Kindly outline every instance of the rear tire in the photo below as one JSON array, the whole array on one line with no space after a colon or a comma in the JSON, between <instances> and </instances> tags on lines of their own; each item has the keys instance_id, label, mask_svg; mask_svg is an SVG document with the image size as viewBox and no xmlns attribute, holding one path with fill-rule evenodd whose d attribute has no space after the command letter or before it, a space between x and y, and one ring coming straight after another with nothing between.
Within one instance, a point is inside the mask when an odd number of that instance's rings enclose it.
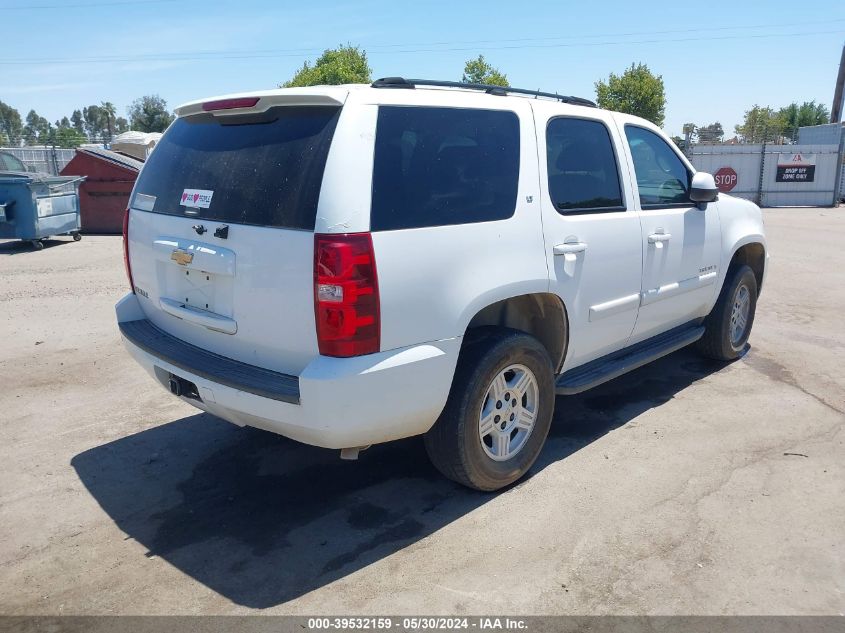
<instances>
[{"instance_id":1,"label":"rear tire","mask_svg":"<svg viewBox=\"0 0 845 633\"><path fill-rule=\"evenodd\" d=\"M493 491L509 485L523 476L533 464L541 451L551 424L555 398L552 363L546 350L536 339L522 332L506 329L492 329L490 335L473 342L466 340L459 359L448 401L438 420L424 437L427 452L433 464L444 476L468 487L483 491Z\"/></svg>"},{"instance_id":2,"label":"rear tire","mask_svg":"<svg viewBox=\"0 0 845 633\"><path fill-rule=\"evenodd\" d=\"M44 246L44 243L40 240L31 240L31 244L34 249L37 250L43 250Z\"/></svg>"},{"instance_id":3,"label":"rear tire","mask_svg":"<svg viewBox=\"0 0 845 633\"><path fill-rule=\"evenodd\" d=\"M717 360L730 361L739 357L743 352L750 334L755 316L757 297L757 282L753 271L748 265L741 265L730 270L714 307L705 320L705 333L696 345L699 352L706 356Z\"/></svg>"}]
</instances>

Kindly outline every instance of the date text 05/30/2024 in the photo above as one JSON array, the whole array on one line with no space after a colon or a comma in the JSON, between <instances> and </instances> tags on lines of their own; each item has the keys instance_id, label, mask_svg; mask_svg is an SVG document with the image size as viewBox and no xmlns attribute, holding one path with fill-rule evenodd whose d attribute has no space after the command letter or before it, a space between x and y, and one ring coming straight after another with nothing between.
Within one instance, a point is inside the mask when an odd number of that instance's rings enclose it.
<instances>
[{"instance_id":1,"label":"date text 05/30/2024","mask_svg":"<svg viewBox=\"0 0 845 633\"><path fill-rule=\"evenodd\" d=\"M400 618L388 617L319 617L308 619L307 628L311 630L389 630L393 629L404 630L525 630L527 626L525 620L519 618L501 617L404 617Z\"/></svg>"}]
</instances>

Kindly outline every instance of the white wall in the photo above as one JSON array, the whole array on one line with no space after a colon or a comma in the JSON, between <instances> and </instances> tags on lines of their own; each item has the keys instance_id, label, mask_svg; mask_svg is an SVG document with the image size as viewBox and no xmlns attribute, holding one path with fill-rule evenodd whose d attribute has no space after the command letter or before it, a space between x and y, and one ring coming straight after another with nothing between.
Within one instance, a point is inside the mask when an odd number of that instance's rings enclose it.
<instances>
[{"instance_id":1,"label":"white wall","mask_svg":"<svg viewBox=\"0 0 845 633\"><path fill-rule=\"evenodd\" d=\"M692 148L691 161L697 170L714 173L723 167L732 167L736 172L738 177L736 186L729 194L752 200L763 206L831 206L839 196L840 184L839 163L839 146L835 144L803 145L766 145L764 158L762 144L734 145L699 145ZM779 155L795 153L815 155L816 164L813 182L775 182ZM761 182L761 162L763 169Z\"/></svg>"}]
</instances>

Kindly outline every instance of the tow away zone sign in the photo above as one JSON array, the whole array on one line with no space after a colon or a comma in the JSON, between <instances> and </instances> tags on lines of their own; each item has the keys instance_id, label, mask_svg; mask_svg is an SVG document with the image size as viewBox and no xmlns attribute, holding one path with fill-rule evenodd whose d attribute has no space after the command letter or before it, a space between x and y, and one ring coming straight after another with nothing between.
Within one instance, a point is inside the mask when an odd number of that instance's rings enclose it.
<instances>
[{"instance_id":1,"label":"tow away zone sign","mask_svg":"<svg viewBox=\"0 0 845 633\"><path fill-rule=\"evenodd\" d=\"M816 162L816 155L798 153L784 154L782 153L778 155L778 159L775 182L814 182L814 178Z\"/></svg>"}]
</instances>

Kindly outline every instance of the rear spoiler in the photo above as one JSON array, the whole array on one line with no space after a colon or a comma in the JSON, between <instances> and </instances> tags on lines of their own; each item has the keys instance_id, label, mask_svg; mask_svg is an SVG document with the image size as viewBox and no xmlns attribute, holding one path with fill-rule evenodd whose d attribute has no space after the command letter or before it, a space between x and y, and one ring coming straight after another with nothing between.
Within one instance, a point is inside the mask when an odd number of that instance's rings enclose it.
<instances>
[{"instance_id":1,"label":"rear spoiler","mask_svg":"<svg viewBox=\"0 0 845 633\"><path fill-rule=\"evenodd\" d=\"M348 95L348 90L342 87L324 86L282 89L225 95L190 102L177 107L175 111L177 117L181 117L208 112L216 116L225 116L264 112L272 107L281 105L298 106L342 106ZM231 104L220 108L207 106L225 103Z\"/></svg>"}]
</instances>

